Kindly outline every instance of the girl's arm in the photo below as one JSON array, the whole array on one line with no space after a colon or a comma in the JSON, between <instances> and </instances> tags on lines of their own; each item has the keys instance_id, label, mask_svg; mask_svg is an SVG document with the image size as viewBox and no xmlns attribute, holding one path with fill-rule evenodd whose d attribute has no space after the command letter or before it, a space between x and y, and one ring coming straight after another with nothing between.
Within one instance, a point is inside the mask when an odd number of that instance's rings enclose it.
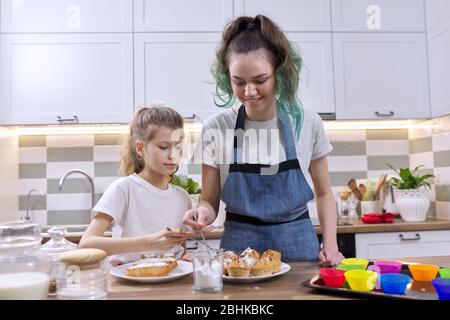
<instances>
[{"instance_id":1,"label":"girl's arm","mask_svg":"<svg viewBox=\"0 0 450 320\"><path fill-rule=\"evenodd\" d=\"M188 210L183 217L183 223L191 227L195 230L200 229L205 226L213 223L216 218L220 203L220 170L208 165L202 165L202 192L197 209ZM198 217L196 221L193 216L194 211L198 213Z\"/></svg>"},{"instance_id":2,"label":"girl's arm","mask_svg":"<svg viewBox=\"0 0 450 320\"><path fill-rule=\"evenodd\" d=\"M314 190L317 210L322 232L323 242L323 247L319 255L321 262L329 264L338 264L342 258L342 254L338 250L336 234L337 214L335 200L331 190L331 185L329 177L327 160L325 156L318 159L311 161L309 170L314 186Z\"/></svg>"},{"instance_id":3,"label":"girl's arm","mask_svg":"<svg viewBox=\"0 0 450 320\"><path fill-rule=\"evenodd\" d=\"M182 244L186 240L186 236L183 232L164 229L153 234L141 236L125 238L114 238L101 236L109 228L112 220L110 216L101 212L97 212L96 216L91 222L82 237L79 244L79 248L97 248L105 250L108 255L120 254L121 253L157 250L167 250L176 245Z\"/></svg>"}]
</instances>

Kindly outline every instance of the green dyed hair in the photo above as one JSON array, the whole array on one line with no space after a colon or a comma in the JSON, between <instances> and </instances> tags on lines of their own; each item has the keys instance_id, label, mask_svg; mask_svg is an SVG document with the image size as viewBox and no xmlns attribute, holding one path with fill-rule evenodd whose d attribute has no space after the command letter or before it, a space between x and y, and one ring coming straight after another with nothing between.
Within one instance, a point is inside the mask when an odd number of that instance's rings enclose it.
<instances>
[{"instance_id":1,"label":"green dyed hair","mask_svg":"<svg viewBox=\"0 0 450 320\"><path fill-rule=\"evenodd\" d=\"M243 54L263 48L269 52L275 72L276 87L277 113L279 117L290 119L294 125L296 137L298 138L303 124L303 109L300 101L297 95L297 91L299 83L299 76L302 66L302 59L299 52L274 22L267 17L262 15L258 15L255 17L240 17L227 24L222 35L222 40L216 52L216 60L211 69L216 85L214 102L216 106L221 107L228 108L234 105L236 101L232 88L229 71L229 63L228 58L231 53Z\"/></svg>"}]
</instances>

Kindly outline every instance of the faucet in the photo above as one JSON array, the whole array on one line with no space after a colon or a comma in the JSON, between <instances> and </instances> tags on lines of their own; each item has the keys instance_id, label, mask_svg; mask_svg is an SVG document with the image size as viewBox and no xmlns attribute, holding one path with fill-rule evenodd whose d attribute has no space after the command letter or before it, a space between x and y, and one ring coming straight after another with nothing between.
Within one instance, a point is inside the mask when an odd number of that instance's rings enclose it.
<instances>
[{"instance_id":1,"label":"faucet","mask_svg":"<svg viewBox=\"0 0 450 320\"><path fill-rule=\"evenodd\" d=\"M88 180L90 184L91 188L91 210L94 206L95 201L95 197L94 184L92 178L85 172L79 169L74 169L67 171L61 178L59 181L59 191L61 191L64 183L65 179L72 174L77 173L84 175Z\"/></svg>"},{"instance_id":2,"label":"faucet","mask_svg":"<svg viewBox=\"0 0 450 320\"><path fill-rule=\"evenodd\" d=\"M38 189L31 189L27 195L26 209L26 213L25 220L29 221L31 220L29 215L30 207L29 208L30 201L30 197L33 192L37 192L38 193L42 196L44 196L44 194Z\"/></svg>"}]
</instances>

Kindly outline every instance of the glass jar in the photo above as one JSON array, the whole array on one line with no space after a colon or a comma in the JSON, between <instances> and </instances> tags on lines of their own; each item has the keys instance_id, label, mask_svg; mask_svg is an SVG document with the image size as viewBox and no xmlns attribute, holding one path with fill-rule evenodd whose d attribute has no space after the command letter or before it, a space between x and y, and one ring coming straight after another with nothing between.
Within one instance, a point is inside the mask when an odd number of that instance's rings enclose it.
<instances>
[{"instance_id":1,"label":"glass jar","mask_svg":"<svg viewBox=\"0 0 450 320\"><path fill-rule=\"evenodd\" d=\"M77 249L61 253L59 258L63 265L58 274L57 281L57 299L66 300L105 300L107 297L107 271L101 268L101 262L106 256L106 252L99 249Z\"/></svg>"},{"instance_id":2,"label":"glass jar","mask_svg":"<svg viewBox=\"0 0 450 320\"><path fill-rule=\"evenodd\" d=\"M41 233L39 224L26 222L9 222L0 224L0 299L6 299L13 300L24 299L31 300L46 299L48 294L51 269L52 265L51 260L47 254L38 251L41 245Z\"/></svg>"},{"instance_id":3,"label":"glass jar","mask_svg":"<svg viewBox=\"0 0 450 320\"><path fill-rule=\"evenodd\" d=\"M65 235L67 232L67 228L62 226L54 226L48 230L48 234L50 235L51 239L41 246L39 252L44 252L48 254L52 261L52 271L50 276L49 295L56 295L56 282L57 276L62 266L58 256L63 252L75 249L77 245L65 239Z\"/></svg>"}]
</instances>

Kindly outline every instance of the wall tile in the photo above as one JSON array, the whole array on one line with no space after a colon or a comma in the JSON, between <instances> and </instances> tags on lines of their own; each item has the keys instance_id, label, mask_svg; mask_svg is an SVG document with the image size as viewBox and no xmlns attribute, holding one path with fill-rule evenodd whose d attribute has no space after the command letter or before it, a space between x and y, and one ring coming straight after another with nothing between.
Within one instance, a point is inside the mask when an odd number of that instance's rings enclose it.
<instances>
[{"instance_id":1,"label":"wall tile","mask_svg":"<svg viewBox=\"0 0 450 320\"><path fill-rule=\"evenodd\" d=\"M46 145L46 136L19 136L19 146L20 148L25 147L45 147Z\"/></svg>"},{"instance_id":2,"label":"wall tile","mask_svg":"<svg viewBox=\"0 0 450 320\"><path fill-rule=\"evenodd\" d=\"M93 161L93 147L72 147L68 148L47 148L47 161L52 162L57 162L80 161Z\"/></svg>"}]
</instances>

